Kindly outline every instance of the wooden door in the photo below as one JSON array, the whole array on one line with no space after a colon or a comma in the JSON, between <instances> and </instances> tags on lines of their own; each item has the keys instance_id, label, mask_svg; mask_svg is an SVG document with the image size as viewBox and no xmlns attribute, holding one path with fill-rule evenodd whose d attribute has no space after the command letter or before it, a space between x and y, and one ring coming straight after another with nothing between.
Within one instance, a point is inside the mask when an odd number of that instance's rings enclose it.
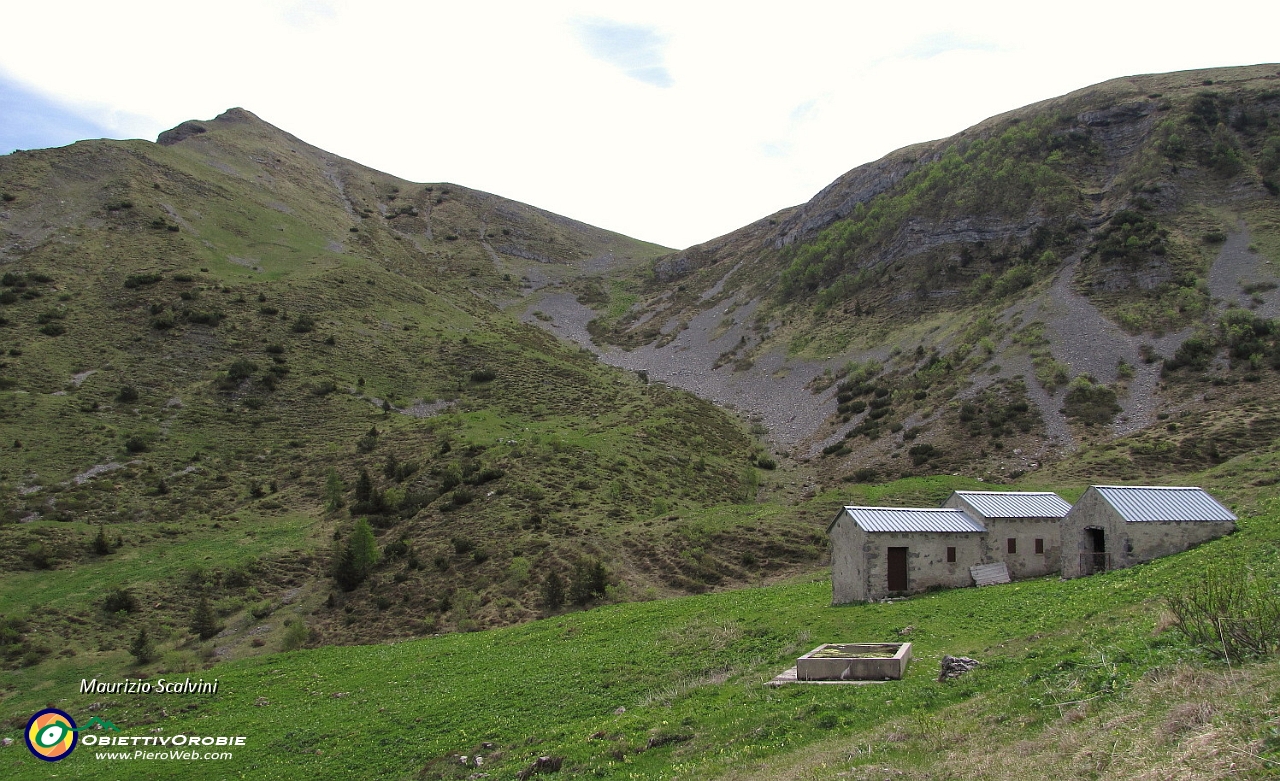
<instances>
[{"instance_id":1,"label":"wooden door","mask_svg":"<svg viewBox=\"0 0 1280 781\"><path fill-rule=\"evenodd\" d=\"M905 592L908 587L907 547L888 547L887 552L888 578L888 591L893 592Z\"/></svg>"}]
</instances>

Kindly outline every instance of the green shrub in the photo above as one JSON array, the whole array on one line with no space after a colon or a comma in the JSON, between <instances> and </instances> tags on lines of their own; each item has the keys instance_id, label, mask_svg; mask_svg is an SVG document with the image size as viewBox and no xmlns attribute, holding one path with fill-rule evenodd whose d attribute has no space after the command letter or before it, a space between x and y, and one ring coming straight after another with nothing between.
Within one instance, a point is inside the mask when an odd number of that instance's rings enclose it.
<instances>
[{"instance_id":1,"label":"green shrub","mask_svg":"<svg viewBox=\"0 0 1280 781\"><path fill-rule=\"evenodd\" d=\"M306 624L300 619L296 619L287 625L281 643L282 650L287 651L297 650L305 646L310 641L310 631Z\"/></svg>"},{"instance_id":2,"label":"green shrub","mask_svg":"<svg viewBox=\"0 0 1280 781\"><path fill-rule=\"evenodd\" d=\"M926 443L914 445L907 451L910 457L914 466L920 466L932 459L940 455L940 453L934 445Z\"/></svg>"},{"instance_id":3,"label":"green shrub","mask_svg":"<svg viewBox=\"0 0 1280 781\"><path fill-rule=\"evenodd\" d=\"M1166 598L1166 603L1176 619L1175 627L1192 644L1229 662L1237 662L1249 657L1263 657L1280 651L1280 596L1275 583L1260 578L1239 564L1228 564L1208 568L1201 577Z\"/></svg>"},{"instance_id":4,"label":"green shrub","mask_svg":"<svg viewBox=\"0 0 1280 781\"><path fill-rule=\"evenodd\" d=\"M383 547L382 558L388 560L408 555L410 551L410 546L407 540L403 537Z\"/></svg>"},{"instance_id":5,"label":"green shrub","mask_svg":"<svg viewBox=\"0 0 1280 781\"><path fill-rule=\"evenodd\" d=\"M305 333L313 331L315 326L314 318L304 314L297 317L291 326L291 330L297 333Z\"/></svg>"},{"instance_id":6,"label":"green shrub","mask_svg":"<svg viewBox=\"0 0 1280 781\"><path fill-rule=\"evenodd\" d=\"M1115 391L1108 386L1091 382L1087 377L1081 376L1072 381L1070 388L1064 399L1064 406L1060 411L1069 418L1074 418L1088 425L1110 423L1121 410L1121 406L1117 403Z\"/></svg>"},{"instance_id":7,"label":"green shrub","mask_svg":"<svg viewBox=\"0 0 1280 781\"><path fill-rule=\"evenodd\" d=\"M488 368L475 369L470 374L471 381L478 383L482 383L489 382L495 379L497 375L495 370Z\"/></svg>"},{"instance_id":8,"label":"green shrub","mask_svg":"<svg viewBox=\"0 0 1280 781\"><path fill-rule=\"evenodd\" d=\"M239 382L252 376L258 369L257 365L247 358L242 357L237 359L228 367L226 375L226 381L231 384L238 384Z\"/></svg>"},{"instance_id":9,"label":"green shrub","mask_svg":"<svg viewBox=\"0 0 1280 781\"><path fill-rule=\"evenodd\" d=\"M482 485L501 478L505 475L505 471L497 467L485 467L473 475L467 482L473 485Z\"/></svg>"},{"instance_id":10,"label":"green shrub","mask_svg":"<svg viewBox=\"0 0 1280 781\"><path fill-rule=\"evenodd\" d=\"M837 406L839 414L859 414L867 409L867 402L860 400L855 400Z\"/></svg>"},{"instance_id":11,"label":"green shrub","mask_svg":"<svg viewBox=\"0 0 1280 781\"><path fill-rule=\"evenodd\" d=\"M124 288L136 288L155 284L163 280L163 275L158 273L150 272L147 273L135 274L127 276L124 282Z\"/></svg>"},{"instance_id":12,"label":"green shrub","mask_svg":"<svg viewBox=\"0 0 1280 781\"><path fill-rule=\"evenodd\" d=\"M1113 216L1094 244L1090 249L1090 253L1096 253L1103 261L1120 260L1132 262L1142 259L1149 254L1165 255L1168 231L1162 228L1154 219L1130 210L1124 210Z\"/></svg>"},{"instance_id":13,"label":"green shrub","mask_svg":"<svg viewBox=\"0 0 1280 781\"><path fill-rule=\"evenodd\" d=\"M1202 371L1207 368L1217 350L1218 346L1215 339L1209 334L1194 334L1183 342L1176 350L1173 358L1164 359L1162 367L1162 373L1167 374L1184 367L1197 371Z\"/></svg>"},{"instance_id":14,"label":"green shrub","mask_svg":"<svg viewBox=\"0 0 1280 781\"><path fill-rule=\"evenodd\" d=\"M122 612L135 612L139 606L137 599L128 588L118 587L108 593L103 600L102 607L105 612L111 614Z\"/></svg>"},{"instance_id":15,"label":"green shrub","mask_svg":"<svg viewBox=\"0 0 1280 781\"><path fill-rule=\"evenodd\" d=\"M215 312L193 311L186 311L186 318L188 322L205 325L216 326L220 323L224 316L221 312Z\"/></svg>"},{"instance_id":16,"label":"green shrub","mask_svg":"<svg viewBox=\"0 0 1280 781\"><path fill-rule=\"evenodd\" d=\"M1005 271L994 283L992 292L995 297L1003 297L1028 287L1035 281L1035 271L1033 267L1024 264L1012 267Z\"/></svg>"}]
</instances>

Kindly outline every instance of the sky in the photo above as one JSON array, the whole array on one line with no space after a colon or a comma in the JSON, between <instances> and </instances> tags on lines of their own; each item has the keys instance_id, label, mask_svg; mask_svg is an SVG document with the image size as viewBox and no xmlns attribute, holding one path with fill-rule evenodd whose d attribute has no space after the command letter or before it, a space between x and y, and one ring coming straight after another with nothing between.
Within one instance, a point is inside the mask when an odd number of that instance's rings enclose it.
<instances>
[{"instance_id":1,"label":"sky","mask_svg":"<svg viewBox=\"0 0 1280 781\"><path fill-rule=\"evenodd\" d=\"M236 105L319 147L414 182L446 181L512 198L598 226L675 248L701 243L809 198L843 173L901 147L954 134L990 116L1118 76L1280 61L1280 4L1223 0L1184 13L1165 3L1081 0L1068 4L985 2L794 2L786 4L548 0L517 2L226 0L212 4L70 0L59 3L6 3L4 47L0 47L0 154L100 137L149 139L187 119L209 119Z\"/></svg>"}]
</instances>

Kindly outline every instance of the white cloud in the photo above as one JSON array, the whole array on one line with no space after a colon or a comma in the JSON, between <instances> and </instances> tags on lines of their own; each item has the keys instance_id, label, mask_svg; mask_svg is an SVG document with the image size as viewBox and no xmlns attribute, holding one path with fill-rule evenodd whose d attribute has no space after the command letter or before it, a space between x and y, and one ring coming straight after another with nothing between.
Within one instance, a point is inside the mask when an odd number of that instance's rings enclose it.
<instances>
[{"instance_id":1,"label":"white cloud","mask_svg":"<svg viewBox=\"0 0 1280 781\"><path fill-rule=\"evenodd\" d=\"M667 88L674 86L674 81L664 62L664 49L668 39L653 28L623 23L605 19L576 19L571 23L584 47L594 58L615 66L629 77L656 87Z\"/></svg>"}]
</instances>

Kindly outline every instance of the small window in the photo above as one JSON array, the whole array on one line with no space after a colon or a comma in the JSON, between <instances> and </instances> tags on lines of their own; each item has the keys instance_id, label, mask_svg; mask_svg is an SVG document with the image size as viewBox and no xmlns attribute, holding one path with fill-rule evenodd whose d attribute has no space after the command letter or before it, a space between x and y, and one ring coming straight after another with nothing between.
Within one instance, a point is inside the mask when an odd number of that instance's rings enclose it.
<instances>
[{"instance_id":1,"label":"small window","mask_svg":"<svg viewBox=\"0 0 1280 781\"><path fill-rule=\"evenodd\" d=\"M1044 553L1044 540L1041 538L1035 538L1035 553L1043 555Z\"/></svg>"},{"instance_id":2,"label":"small window","mask_svg":"<svg viewBox=\"0 0 1280 781\"><path fill-rule=\"evenodd\" d=\"M1007 538L1007 552L1010 554L1016 554L1017 550L1016 542L1016 538Z\"/></svg>"},{"instance_id":3,"label":"small window","mask_svg":"<svg viewBox=\"0 0 1280 781\"><path fill-rule=\"evenodd\" d=\"M957 559L956 558L956 547L947 547L947 554L946 561L949 563L955 563Z\"/></svg>"}]
</instances>

